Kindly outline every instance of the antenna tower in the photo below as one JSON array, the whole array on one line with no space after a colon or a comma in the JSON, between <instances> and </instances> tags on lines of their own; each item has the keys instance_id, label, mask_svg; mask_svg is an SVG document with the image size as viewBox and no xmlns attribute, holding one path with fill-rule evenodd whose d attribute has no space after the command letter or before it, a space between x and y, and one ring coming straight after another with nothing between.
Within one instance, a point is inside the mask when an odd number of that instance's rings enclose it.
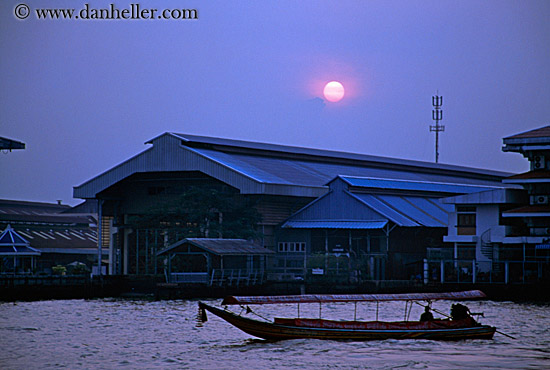
<instances>
[{"instance_id":1,"label":"antenna tower","mask_svg":"<svg viewBox=\"0 0 550 370\"><path fill-rule=\"evenodd\" d=\"M435 163L438 163L439 155L439 132L443 132L445 130L445 126L438 123L443 119L443 112L441 108L443 101L443 97L436 95L432 97L432 104L434 108L432 111L432 118L435 122L435 125L430 125L430 132L435 132Z\"/></svg>"}]
</instances>

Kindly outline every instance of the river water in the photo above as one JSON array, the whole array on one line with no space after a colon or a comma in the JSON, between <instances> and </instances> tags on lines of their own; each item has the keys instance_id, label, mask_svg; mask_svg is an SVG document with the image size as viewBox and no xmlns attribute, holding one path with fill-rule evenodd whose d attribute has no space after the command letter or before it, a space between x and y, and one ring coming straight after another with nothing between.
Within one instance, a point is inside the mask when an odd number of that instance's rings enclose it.
<instances>
[{"instance_id":1,"label":"river water","mask_svg":"<svg viewBox=\"0 0 550 370\"><path fill-rule=\"evenodd\" d=\"M9 303L0 303L0 369L269 369L394 369L398 368L425 369L550 369L550 304L536 304L505 302L479 301L466 303L472 312L485 312L482 323L497 326L498 330L517 338L513 339L497 333L493 340L470 340L454 342L443 342L424 340L391 340L364 342L344 342L313 340L292 340L269 342L251 337L211 314L202 326L197 321L197 300L157 301L99 299L95 300L65 300ZM325 304L322 309L323 318L352 320L354 313L354 304ZM253 306L260 316L296 317L296 305ZM403 320L405 303L399 302L380 303L380 319ZM357 319L374 320L376 315L376 304L360 303L357 309ZM319 317L319 305L300 305L300 317ZM435 309L448 313L451 302L434 302ZM420 317L423 307L413 306L410 319ZM206 300L212 304L218 304L219 300Z\"/></svg>"}]
</instances>

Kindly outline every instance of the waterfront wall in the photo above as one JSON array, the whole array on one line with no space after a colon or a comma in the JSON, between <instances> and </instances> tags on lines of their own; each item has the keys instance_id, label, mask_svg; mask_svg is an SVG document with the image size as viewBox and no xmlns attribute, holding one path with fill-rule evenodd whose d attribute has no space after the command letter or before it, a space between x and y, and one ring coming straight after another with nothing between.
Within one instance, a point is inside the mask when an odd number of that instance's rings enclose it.
<instances>
[{"instance_id":1,"label":"waterfront wall","mask_svg":"<svg viewBox=\"0 0 550 370\"><path fill-rule=\"evenodd\" d=\"M255 286L216 286L208 287L201 284L169 284L164 282L163 275L135 276L108 276L91 278L87 276L51 276L43 277L21 276L0 276L0 301L60 299L87 299L111 297L116 298L163 299L220 298L229 295L273 295L388 293L427 292L440 292L479 289L486 293L490 300L526 300L550 302L550 282L528 283L452 283L431 282L427 284L417 281L404 280L382 281L370 281L359 284L336 285L319 283L309 284L302 282L271 282Z\"/></svg>"}]
</instances>

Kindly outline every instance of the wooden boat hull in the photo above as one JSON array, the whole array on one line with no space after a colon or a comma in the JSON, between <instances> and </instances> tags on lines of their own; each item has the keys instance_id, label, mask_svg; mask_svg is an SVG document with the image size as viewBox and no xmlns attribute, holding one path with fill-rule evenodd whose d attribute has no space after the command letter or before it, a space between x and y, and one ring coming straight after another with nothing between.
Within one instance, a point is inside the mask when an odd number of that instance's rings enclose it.
<instances>
[{"instance_id":1,"label":"wooden boat hull","mask_svg":"<svg viewBox=\"0 0 550 370\"><path fill-rule=\"evenodd\" d=\"M486 339L491 339L497 329L486 325L463 328L420 329L386 330L325 328L292 326L268 322L264 322L240 316L228 311L211 306L199 301L199 308L206 310L219 317L243 331L255 337L271 340L296 339L306 338L317 339L362 341L371 340L398 339L418 339L441 340Z\"/></svg>"}]
</instances>

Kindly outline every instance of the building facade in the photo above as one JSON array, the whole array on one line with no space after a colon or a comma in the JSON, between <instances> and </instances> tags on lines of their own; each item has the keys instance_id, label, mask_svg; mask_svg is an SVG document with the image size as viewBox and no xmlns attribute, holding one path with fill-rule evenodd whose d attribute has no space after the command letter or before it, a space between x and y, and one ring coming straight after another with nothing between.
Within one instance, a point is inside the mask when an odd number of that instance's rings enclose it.
<instances>
[{"instance_id":1,"label":"building facade","mask_svg":"<svg viewBox=\"0 0 550 370\"><path fill-rule=\"evenodd\" d=\"M185 238L198 237L188 233L179 220L180 231L173 227L175 222L162 221L144 228L134 222L136 218L148 213L159 204L174 204L191 188L207 189L230 196L232 202L250 204L259 214L257 243L279 254L303 249L314 251L325 229L307 230L310 239L306 240L297 235L296 241L279 239L278 233L284 223L297 212L331 191L329 183L339 175L362 178L424 182L487 187L502 186L501 180L509 174L499 172L446 165L330 151L171 133L165 133L147 142L151 147L83 184L74 188L74 197L99 201L99 229L101 250L109 250L109 274L143 274L160 273L164 267L155 256L157 252ZM369 240L371 250L382 249L390 222L379 228L354 230L351 237ZM217 225L233 221L220 211L212 208ZM336 239L349 239L349 228L334 230ZM281 258L269 258L267 270L279 268ZM385 267L378 267L372 278L385 278ZM346 247L336 248L336 241L332 252L339 253L338 248L345 254ZM207 236L224 237L213 229ZM207 224L200 230L204 237L209 228ZM304 232L293 228L294 233Z\"/></svg>"},{"instance_id":2,"label":"building facade","mask_svg":"<svg viewBox=\"0 0 550 370\"><path fill-rule=\"evenodd\" d=\"M29 263L13 266L12 258L7 257L0 268L0 272L9 272L13 270L20 273L52 273L52 267L60 265L65 266L73 263L84 264L90 272L97 264L97 217L93 212L93 207L84 209L84 205L73 207L56 203L48 203L8 200L0 200L0 231L11 229L24 240L27 245L40 253Z\"/></svg>"},{"instance_id":3,"label":"building facade","mask_svg":"<svg viewBox=\"0 0 550 370\"><path fill-rule=\"evenodd\" d=\"M278 262L273 271L282 271L288 278L297 277L308 280L349 281L358 282L368 280L422 280L426 251L444 248L443 237L447 230L447 222L453 207L440 202L441 198L454 194L472 193L484 190L504 189L500 187L405 180L398 180L344 176L338 176L328 183L329 192L308 205L287 220L278 233Z\"/></svg>"},{"instance_id":4,"label":"building facade","mask_svg":"<svg viewBox=\"0 0 550 370\"><path fill-rule=\"evenodd\" d=\"M514 188L501 189L457 196L444 199L443 202L454 207L450 215L448 232L443 241L454 244L451 250L447 250L443 258L430 257L432 268L438 270L433 279L444 281L475 281L505 283L516 283L546 281L550 280L550 207L549 203L550 191L550 126L503 138L503 151L522 154L530 162L530 170L524 173L507 177L502 182Z\"/></svg>"}]
</instances>

